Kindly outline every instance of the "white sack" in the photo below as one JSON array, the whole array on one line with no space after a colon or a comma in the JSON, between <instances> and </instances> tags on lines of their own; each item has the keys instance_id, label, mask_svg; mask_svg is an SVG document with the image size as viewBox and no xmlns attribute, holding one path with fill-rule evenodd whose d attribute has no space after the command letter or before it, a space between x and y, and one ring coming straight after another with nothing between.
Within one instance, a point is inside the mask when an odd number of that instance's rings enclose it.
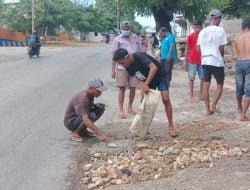
<instances>
[{"instance_id":1,"label":"white sack","mask_svg":"<svg viewBox=\"0 0 250 190\"><path fill-rule=\"evenodd\" d=\"M149 93L145 95L143 100L139 108L139 110L135 117L134 118L132 123L129 129L133 136L138 136L142 138L143 138L148 134L149 128L152 122L157 106L161 94L159 91L153 90L150 89Z\"/></svg>"}]
</instances>

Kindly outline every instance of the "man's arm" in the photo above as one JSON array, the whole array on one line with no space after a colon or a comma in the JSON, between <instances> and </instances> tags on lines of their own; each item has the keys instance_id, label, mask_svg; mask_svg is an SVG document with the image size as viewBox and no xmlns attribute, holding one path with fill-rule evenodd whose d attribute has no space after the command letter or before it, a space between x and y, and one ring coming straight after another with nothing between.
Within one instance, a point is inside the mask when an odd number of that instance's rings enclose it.
<instances>
[{"instance_id":1,"label":"man's arm","mask_svg":"<svg viewBox=\"0 0 250 190\"><path fill-rule=\"evenodd\" d=\"M115 79L116 71L115 73L116 61L112 60L112 71L111 75L113 79Z\"/></svg>"},{"instance_id":2,"label":"man's arm","mask_svg":"<svg viewBox=\"0 0 250 190\"><path fill-rule=\"evenodd\" d=\"M171 44L170 47L168 54L168 57L171 57L172 52L174 48L174 45L176 44Z\"/></svg>"},{"instance_id":3,"label":"man's arm","mask_svg":"<svg viewBox=\"0 0 250 190\"><path fill-rule=\"evenodd\" d=\"M113 55L115 51L119 48L119 43L116 37L113 42L111 51L112 55ZM116 61L112 60L112 69L111 76L114 80L115 79L116 71L115 72L116 65Z\"/></svg>"},{"instance_id":4,"label":"man's arm","mask_svg":"<svg viewBox=\"0 0 250 190\"><path fill-rule=\"evenodd\" d=\"M169 43L168 41L170 47L169 48L168 54L167 57L167 61L168 63L171 59L171 55L174 50L175 46L175 42L174 37L170 35L168 39L169 39Z\"/></svg>"},{"instance_id":5,"label":"man's arm","mask_svg":"<svg viewBox=\"0 0 250 190\"><path fill-rule=\"evenodd\" d=\"M188 56L190 49L188 45L186 45L185 52L185 62L183 63L187 64L188 60Z\"/></svg>"},{"instance_id":6,"label":"man's arm","mask_svg":"<svg viewBox=\"0 0 250 190\"><path fill-rule=\"evenodd\" d=\"M222 58L224 58L224 45L220 45L219 48L220 53L221 53Z\"/></svg>"},{"instance_id":7,"label":"man's arm","mask_svg":"<svg viewBox=\"0 0 250 190\"><path fill-rule=\"evenodd\" d=\"M199 53L201 51L200 46L201 45L197 45L196 48L196 49Z\"/></svg>"},{"instance_id":8,"label":"man's arm","mask_svg":"<svg viewBox=\"0 0 250 190\"><path fill-rule=\"evenodd\" d=\"M148 65L148 66L150 70L149 71L148 77L147 78L143 85L143 91L144 93L148 93L149 89L148 84L149 86L149 84L155 76L158 70L157 66L155 64L151 63Z\"/></svg>"},{"instance_id":9,"label":"man's arm","mask_svg":"<svg viewBox=\"0 0 250 190\"><path fill-rule=\"evenodd\" d=\"M108 137L103 131L96 127L94 123L90 120L88 114L83 114L82 116L82 120L83 120L85 125L95 133L101 141L108 142Z\"/></svg>"}]
</instances>

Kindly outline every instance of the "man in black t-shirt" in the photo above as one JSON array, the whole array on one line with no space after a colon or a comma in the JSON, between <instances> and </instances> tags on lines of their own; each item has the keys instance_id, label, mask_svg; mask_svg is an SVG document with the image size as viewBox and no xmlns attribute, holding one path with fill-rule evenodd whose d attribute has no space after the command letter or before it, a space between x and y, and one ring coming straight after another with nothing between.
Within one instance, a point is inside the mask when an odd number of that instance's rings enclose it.
<instances>
[{"instance_id":1,"label":"man in black t-shirt","mask_svg":"<svg viewBox=\"0 0 250 190\"><path fill-rule=\"evenodd\" d=\"M130 76L134 76L138 79L144 82L142 88L142 92L144 93L148 93L150 88L151 89L156 89L156 88L160 91L161 91L162 100L165 107L165 111L168 119L169 125L168 124L169 130L169 135L172 137L176 137L178 134L173 125L172 118L172 107L169 95L169 89L165 67L155 59L152 57L146 54L141 52L137 52L132 54L129 54L127 50L122 48L120 48L115 51L113 56L113 60L125 67L128 72Z\"/></svg>"}]
</instances>

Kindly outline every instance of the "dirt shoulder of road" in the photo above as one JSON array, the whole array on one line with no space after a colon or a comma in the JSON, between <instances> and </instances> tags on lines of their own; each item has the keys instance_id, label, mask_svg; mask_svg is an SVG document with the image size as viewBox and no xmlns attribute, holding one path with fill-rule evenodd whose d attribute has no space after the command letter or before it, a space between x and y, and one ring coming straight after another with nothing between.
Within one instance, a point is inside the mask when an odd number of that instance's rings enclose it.
<instances>
[{"instance_id":1,"label":"dirt shoulder of road","mask_svg":"<svg viewBox=\"0 0 250 190\"><path fill-rule=\"evenodd\" d=\"M88 140L81 144L77 144L78 171L74 181L71 186L71 190L96 189L122 190L155 189L217 189L223 190L234 189L249 189L250 185L249 179L250 177L250 155L249 151L250 147L250 122L240 122L236 104L234 76L230 76L231 71L226 78L223 94L217 108L222 112L209 116L205 116L205 106L203 101L199 100L193 103L189 103L187 73L180 69L180 65L175 65L173 76L173 81L170 88L170 95L173 107L174 119L174 124L179 132L179 137L174 139L168 136L167 126L167 121L163 107L160 101L150 130L150 133L146 139L142 140L132 138L128 130L133 117L128 115L127 119L121 120L118 117L118 109L116 98L118 92L113 81L106 81L109 89L103 96L103 101L109 105L103 117L96 124L109 134L112 142L117 144L119 148L111 148L95 139ZM136 97L134 107L138 109L140 96L138 91ZM195 95L198 97L199 82L196 78L195 85ZM215 83L213 79L210 92L212 96L215 89Z\"/></svg>"}]
</instances>

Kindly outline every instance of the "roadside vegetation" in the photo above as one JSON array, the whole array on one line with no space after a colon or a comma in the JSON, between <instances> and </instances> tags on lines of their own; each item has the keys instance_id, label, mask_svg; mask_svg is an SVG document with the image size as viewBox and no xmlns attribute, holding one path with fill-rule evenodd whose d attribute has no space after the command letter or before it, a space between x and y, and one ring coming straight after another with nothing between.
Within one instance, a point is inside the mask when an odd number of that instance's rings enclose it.
<instances>
[{"instance_id":1,"label":"roadside vegetation","mask_svg":"<svg viewBox=\"0 0 250 190\"><path fill-rule=\"evenodd\" d=\"M94 1L84 0L35 0L35 27L41 34L45 34L46 30L48 34L53 35L63 28L67 32L74 30L82 32L95 31L104 31L108 28L116 28L118 22L125 19L133 21L134 30L137 34L141 31L142 27L140 24L134 21L136 15L148 16L153 15L156 21L156 26L157 30L161 26L171 27L169 23L173 18L173 13L181 14L186 19L192 22L194 19L205 20L208 13L212 8L217 8L221 10L228 16L242 18L248 18L250 15L249 11L250 7L250 0L143 0L96 0L93 5ZM31 32L31 0L20 0L20 3L16 4L10 4L4 5L3 0L0 0L0 27L6 27L21 32Z\"/></svg>"}]
</instances>

